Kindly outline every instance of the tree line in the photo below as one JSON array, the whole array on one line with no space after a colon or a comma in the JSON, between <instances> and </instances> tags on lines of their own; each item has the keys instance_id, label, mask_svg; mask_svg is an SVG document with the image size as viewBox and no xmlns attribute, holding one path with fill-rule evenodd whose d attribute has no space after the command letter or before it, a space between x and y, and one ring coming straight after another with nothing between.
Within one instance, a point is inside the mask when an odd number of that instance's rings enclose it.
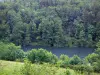
<instances>
[{"instance_id":1,"label":"tree line","mask_svg":"<svg viewBox=\"0 0 100 75\"><path fill-rule=\"evenodd\" d=\"M82 47L94 47L97 42L100 38L100 1L98 0L57 0L2 0L4 1L0 2L0 40L3 41L12 42L16 44L17 45L25 46L28 45L41 45L50 46L55 47L53 46L60 47L66 46L71 47L77 47L75 46Z\"/></svg>"}]
</instances>

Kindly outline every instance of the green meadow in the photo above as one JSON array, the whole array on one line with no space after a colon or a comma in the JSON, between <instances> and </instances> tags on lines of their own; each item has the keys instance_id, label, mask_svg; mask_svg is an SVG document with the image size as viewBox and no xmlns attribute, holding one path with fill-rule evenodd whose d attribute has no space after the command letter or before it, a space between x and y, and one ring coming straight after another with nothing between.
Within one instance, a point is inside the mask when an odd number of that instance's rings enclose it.
<instances>
[{"instance_id":1,"label":"green meadow","mask_svg":"<svg viewBox=\"0 0 100 75\"><path fill-rule=\"evenodd\" d=\"M10 61L6 61L0 60L0 75L90 75L87 73L75 72L75 71L71 69L67 69L63 68L55 67L55 65L53 65L45 63L41 65L39 64L32 64L28 61L25 61L25 63L15 62ZM89 74L92 75L100 75L100 74L94 73Z\"/></svg>"}]
</instances>

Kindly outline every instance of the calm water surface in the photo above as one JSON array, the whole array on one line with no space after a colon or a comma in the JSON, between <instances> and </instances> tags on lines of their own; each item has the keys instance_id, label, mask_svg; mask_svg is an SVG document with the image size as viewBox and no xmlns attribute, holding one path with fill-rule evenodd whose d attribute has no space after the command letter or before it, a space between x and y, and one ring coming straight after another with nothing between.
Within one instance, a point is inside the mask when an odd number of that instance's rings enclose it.
<instances>
[{"instance_id":1,"label":"calm water surface","mask_svg":"<svg viewBox=\"0 0 100 75\"><path fill-rule=\"evenodd\" d=\"M82 58L83 58L89 54L94 52L95 50L92 48L69 48L65 47L61 48L50 47L38 46L28 46L23 48L24 50L25 51L33 49L37 49L42 48L52 52L54 54L58 56L58 57L62 54L68 55L70 57L74 56L72 55L77 55Z\"/></svg>"}]
</instances>

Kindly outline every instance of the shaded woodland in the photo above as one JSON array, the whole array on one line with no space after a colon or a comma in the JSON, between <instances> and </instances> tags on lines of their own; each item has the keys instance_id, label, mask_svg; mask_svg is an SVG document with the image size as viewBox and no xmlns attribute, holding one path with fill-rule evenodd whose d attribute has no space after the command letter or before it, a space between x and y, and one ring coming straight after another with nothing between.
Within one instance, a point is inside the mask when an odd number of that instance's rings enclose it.
<instances>
[{"instance_id":1,"label":"shaded woodland","mask_svg":"<svg viewBox=\"0 0 100 75\"><path fill-rule=\"evenodd\" d=\"M2 41L13 42L14 44L23 46L30 45L40 45L56 47L65 47L63 46L72 47L95 47L95 45L100 39L100 0L2 0L0 3L0 40Z\"/></svg>"}]
</instances>

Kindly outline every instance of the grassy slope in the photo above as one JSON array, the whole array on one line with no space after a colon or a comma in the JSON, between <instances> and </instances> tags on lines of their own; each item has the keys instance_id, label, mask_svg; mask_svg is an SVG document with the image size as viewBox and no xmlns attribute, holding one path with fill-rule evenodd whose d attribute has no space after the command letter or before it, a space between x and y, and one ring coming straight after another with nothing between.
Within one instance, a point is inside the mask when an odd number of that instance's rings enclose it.
<instances>
[{"instance_id":1,"label":"grassy slope","mask_svg":"<svg viewBox=\"0 0 100 75\"><path fill-rule=\"evenodd\" d=\"M22 63L14 62L8 61L4 61L0 60L0 75L18 75L14 73L16 73L16 71L18 72L20 72L20 68L22 67ZM16 70L15 72L15 68Z\"/></svg>"},{"instance_id":2,"label":"grassy slope","mask_svg":"<svg viewBox=\"0 0 100 75\"><path fill-rule=\"evenodd\" d=\"M21 69L23 65L23 63L15 62L8 61L4 61L0 60L0 75L24 75L22 74L21 73ZM43 70L43 67L41 71L43 71L46 69L51 70L49 69L55 70L56 68L56 74L54 74L55 75L67 75L65 74L66 70L67 69L53 67L51 68L46 66ZM71 74L69 75L85 75L83 74L76 74L73 70L69 69L68 72L69 70ZM35 72L36 69L34 69L37 68L41 66L45 66L43 65L39 65L33 64L34 66L35 68L34 68L33 67L34 71ZM36 74L31 74L34 75L45 75L43 74L38 73L39 72L37 71L36 71L37 73ZM100 74L91 74L94 75L100 75ZM40 69L37 69L38 71ZM50 71L52 72L54 71ZM42 73L44 72L40 72ZM51 72L52 75L54 75L52 74ZM50 75L50 74L49 74L49 75Z\"/></svg>"},{"instance_id":3,"label":"grassy slope","mask_svg":"<svg viewBox=\"0 0 100 75\"><path fill-rule=\"evenodd\" d=\"M2 60L0 60L0 75L23 75L21 74L21 71L20 71L23 65L23 63L20 63L20 62L2 61ZM59 69L55 67L52 67L52 71L53 69L57 69L56 71L56 75L66 75L61 73L65 73L66 70L62 68L59 68ZM74 71L73 70L69 70L71 72L71 75L74 75ZM39 67L43 65L36 65L36 64L33 64L35 67ZM49 67L46 67L46 68L49 68ZM62 72L60 73L60 72ZM51 69L51 68L50 68ZM40 75L41 75L41 74Z\"/></svg>"}]
</instances>

